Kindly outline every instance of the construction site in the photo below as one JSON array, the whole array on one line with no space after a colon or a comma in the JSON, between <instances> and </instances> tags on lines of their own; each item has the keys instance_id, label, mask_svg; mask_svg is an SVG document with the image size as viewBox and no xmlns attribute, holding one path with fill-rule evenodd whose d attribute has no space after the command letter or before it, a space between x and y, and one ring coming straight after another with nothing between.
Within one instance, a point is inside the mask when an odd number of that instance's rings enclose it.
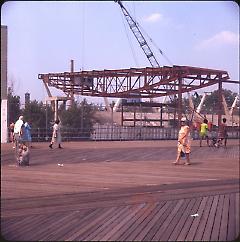
<instances>
[{"instance_id":1,"label":"construction site","mask_svg":"<svg viewBox=\"0 0 240 242\"><path fill-rule=\"evenodd\" d=\"M104 98L104 109L95 113L99 120L89 138L81 140L70 138L63 131L63 149L50 149L46 143L48 134L41 136L37 132L32 144L30 166L17 167L13 162L15 158L11 143L1 144L1 234L5 240L28 241L233 241L239 238L239 94L229 106L223 93L224 84L233 84L239 89L239 80L231 80L228 71L208 68L176 65L161 66L135 19L131 15L122 1L114 1L121 11L126 22L149 63L148 67L127 67L123 69L85 70L75 71L74 60L70 60L70 72L46 73L39 73L38 78L43 84L48 96L45 101L51 105L54 111L54 119L59 118L59 107L62 102L71 106L77 96ZM227 118L228 141L226 146L209 146L203 141L203 146L199 146L199 131L197 127L205 119L212 123L213 131L217 133L223 118ZM177 141L182 118L186 118L191 128L191 165L184 164L185 156L179 164L174 164L177 152ZM203 112L204 103L213 90L217 91L218 99L209 113ZM193 97L202 93L199 103L194 105ZM52 95L52 87L64 94L57 96ZM109 102L113 97L115 102Z\"/></svg>"},{"instance_id":2,"label":"construction site","mask_svg":"<svg viewBox=\"0 0 240 242\"><path fill-rule=\"evenodd\" d=\"M58 118L58 102L67 102L71 103L77 95L104 98L106 112L99 114L102 119L108 122L123 126L148 126L169 127L169 121L177 122L179 127L181 118L184 116L191 122L202 122L205 116L216 126L219 126L223 117L227 119L227 126L239 126L239 115L232 115L239 105L239 96L236 96L231 106L227 106L223 91L225 83L235 84L239 88L239 81L231 80L227 71L196 67L175 65L169 66L161 66L141 30L138 24L132 17L124 6L121 1L116 1L120 8L129 26L139 45L149 62L150 67L109 70L108 69L87 71L84 70L79 72L74 71L74 60L71 60L70 72L57 73L39 74L38 79L42 81L46 89L48 96L46 101L51 103L55 111L55 118ZM218 92L218 101L215 108L217 115L209 114L202 115L201 111L206 97L210 93L205 91L198 106L195 107L192 100L193 95L202 89L206 90L207 87L215 88ZM189 110L183 112L183 105L182 100L185 94L189 101ZM51 92L50 88L55 88L62 91L65 95L63 96L53 96ZM114 104L108 102L108 98L118 98ZM125 112L123 107L132 107L132 112ZM144 112L145 107L151 108L151 112ZM176 102L174 106L169 104L168 100ZM164 54L160 49L160 54Z\"/></svg>"}]
</instances>

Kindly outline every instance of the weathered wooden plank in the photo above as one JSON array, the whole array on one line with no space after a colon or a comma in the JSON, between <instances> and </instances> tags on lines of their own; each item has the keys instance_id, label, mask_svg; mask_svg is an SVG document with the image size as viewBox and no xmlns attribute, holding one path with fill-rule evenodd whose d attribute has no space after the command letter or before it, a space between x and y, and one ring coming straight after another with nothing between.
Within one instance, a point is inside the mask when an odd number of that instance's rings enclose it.
<instances>
[{"instance_id":1,"label":"weathered wooden plank","mask_svg":"<svg viewBox=\"0 0 240 242\"><path fill-rule=\"evenodd\" d=\"M134 229L128 230L117 240L121 241L125 241L127 240L131 241L136 239L134 238L138 235L140 235L143 230L147 228L149 222L153 220L155 216L155 214L157 214L160 209L164 206L165 202L157 202L157 203L153 205L155 205L154 209L150 210L148 215L147 213L138 220ZM143 233L142 237L146 236Z\"/></svg>"},{"instance_id":2,"label":"weathered wooden plank","mask_svg":"<svg viewBox=\"0 0 240 242\"><path fill-rule=\"evenodd\" d=\"M170 213L176 205L177 204L177 200L173 200L175 201L168 201L169 205L167 209L159 216L156 222L149 231L147 235L144 237L144 241L149 241L153 239L159 228L163 223L166 219Z\"/></svg>"},{"instance_id":3,"label":"weathered wooden plank","mask_svg":"<svg viewBox=\"0 0 240 242\"><path fill-rule=\"evenodd\" d=\"M191 211L191 210L194 205L196 201L196 199L191 199L188 205L181 218L177 224L172 232L171 236L169 237L168 241L176 241L178 236L180 233L183 227L185 222L189 215L189 211Z\"/></svg>"},{"instance_id":4,"label":"weathered wooden plank","mask_svg":"<svg viewBox=\"0 0 240 242\"><path fill-rule=\"evenodd\" d=\"M121 237L124 233L128 233L128 235L127 237L135 231L139 225L152 211L152 210L156 208L156 203L153 204L149 203L151 204L146 204L146 206L141 209L141 210L137 212L135 216L134 216L117 231L111 238L112 241L117 241L122 240Z\"/></svg>"},{"instance_id":5,"label":"weathered wooden plank","mask_svg":"<svg viewBox=\"0 0 240 242\"><path fill-rule=\"evenodd\" d=\"M95 213L90 215L89 217L83 220L82 219L76 218L76 223L75 223L69 227L70 232L71 231L70 235L71 234L67 240L76 240L76 238L84 232L88 230L91 226L98 222L102 217L106 216L105 212L106 213L108 214L112 211L107 208L97 208ZM66 236L66 232L65 234L62 236ZM62 237L58 238L61 239L61 238ZM73 229L75 230L70 230ZM49 239L51 239L50 237Z\"/></svg>"},{"instance_id":6,"label":"weathered wooden plank","mask_svg":"<svg viewBox=\"0 0 240 242\"><path fill-rule=\"evenodd\" d=\"M214 222L216 214L218 202L219 200L219 195L215 195L217 196L214 196L213 202L211 207L207 222L205 228L205 230L202 237L202 240L206 241L210 240L212 232Z\"/></svg>"},{"instance_id":7,"label":"weathered wooden plank","mask_svg":"<svg viewBox=\"0 0 240 242\"><path fill-rule=\"evenodd\" d=\"M49 225L50 226L56 221L57 221L67 214L46 214L48 215L44 215L44 217L39 217L39 215L37 215L38 219L34 222L31 222L31 224L29 224L28 229L22 228L21 227L18 231L18 240L31 240L31 237L37 237L38 239L41 238L41 234L39 234L39 230L40 231L44 228Z\"/></svg>"},{"instance_id":8,"label":"weathered wooden plank","mask_svg":"<svg viewBox=\"0 0 240 242\"><path fill-rule=\"evenodd\" d=\"M168 241L169 238L172 233L172 232L181 218L190 201L190 199L183 199L183 203L179 209L169 225L162 235L160 236L159 240L164 241Z\"/></svg>"},{"instance_id":9,"label":"weathered wooden plank","mask_svg":"<svg viewBox=\"0 0 240 242\"><path fill-rule=\"evenodd\" d=\"M136 241L142 241L147 234L157 221L160 215L164 213L164 211L168 208L170 203L166 202L162 202L160 203L159 203L156 210L158 212L151 213L151 216L150 216L146 219L142 225L144 225L145 226L141 226L141 230L134 239Z\"/></svg>"},{"instance_id":10,"label":"weathered wooden plank","mask_svg":"<svg viewBox=\"0 0 240 242\"><path fill-rule=\"evenodd\" d=\"M214 153L209 147L200 148L193 144L194 157L192 166L172 166L171 162L175 159L176 151L175 141L159 142L96 142L82 142L64 143L64 150L49 150L47 143L36 143L36 149L31 149L31 167L10 167L13 155L11 149L4 149L2 157L1 170L1 230L11 236L10 240L17 237L26 240L60 240L69 238L91 240L95 238L101 239L103 238L119 240L144 240L145 238L175 241L179 236L185 239L194 240L198 232L200 239L209 238L210 228L212 224L211 240L222 233L222 237L228 239L232 238L232 234L239 235L239 206L239 195L233 199L233 194L239 194L239 152L238 145L234 144L226 149L214 149ZM203 199L197 212L205 211L205 197L215 197L220 196L218 203L214 209L214 202L208 214L209 218L202 222L199 217L190 221L189 214L196 199ZM137 212L123 210L144 204L157 204L157 208L151 208L147 205L146 209L141 209ZM169 204L175 201L179 204L179 200L185 200L178 210L175 205L171 209L166 207L160 212L163 207L159 204ZM223 202L223 194L230 197L228 208ZM212 220L210 215L215 209L216 219ZM226 226L222 221L224 216L228 218ZM57 163L63 163L64 167L59 167ZM222 223L217 223L220 218ZM173 215L173 209L177 212ZM236 214L232 216L234 209Z\"/></svg>"},{"instance_id":11,"label":"weathered wooden plank","mask_svg":"<svg viewBox=\"0 0 240 242\"><path fill-rule=\"evenodd\" d=\"M125 212L128 208L129 207L123 206L119 207L108 217L108 218L104 220L102 224L94 231L86 237L83 236L83 241L91 241L107 227L118 217Z\"/></svg>"},{"instance_id":12,"label":"weathered wooden plank","mask_svg":"<svg viewBox=\"0 0 240 242\"><path fill-rule=\"evenodd\" d=\"M8 239L13 240L17 240L19 236L20 233L21 235L21 231L25 229L26 230L32 224L40 219L41 219L45 216L43 215L39 215L37 216L29 216L23 219L21 223L21 221L15 224L10 228L8 230L4 235L4 236L8 241Z\"/></svg>"},{"instance_id":13,"label":"weathered wooden plank","mask_svg":"<svg viewBox=\"0 0 240 242\"><path fill-rule=\"evenodd\" d=\"M60 212L58 213L54 213L47 215L46 214L47 218L41 221L44 223L36 229L35 228L35 232L27 236L30 242L31 241L35 241L41 238L42 238L43 235L47 234L57 228L55 224L58 224L60 226L59 220L61 220L64 216L69 214L69 212ZM80 211L77 211L79 217L84 218L93 212L95 210L84 210ZM65 223L67 223L66 221L65 219Z\"/></svg>"},{"instance_id":14,"label":"weathered wooden plank","mask_svg":"<svg viewBox=\"0 0 240 242\"><path fill-rule=\"evenodd\" d=\"M189 209L188 215L186 219L183 227L182 228L180 233L177 238L178 241L185 240L186 237L193 222L193 220L199 218L190 216L196 214L196 212L199 208L202 198L197 198L194 205L190 211Z\"/></svg>"},{"instance_id":15,"label":"weathered wooden plank","mask_svg":"<svg viewBox=\"0 0 240 242\"><path fill-rule=\"evenodd\" d=\"M97 233L99 233L95 231L99 231L102 226L104 226L104 225L108 220L112 218L113 214L115 214L120 211L121 207L113 207L109 208L110 213L105 213L105 216L102 216L102 219L96 223L94 224L87 230L81 234L81 239L82 241L87 240L85 239L92 235L96 232ZM69 236L67 233L64 237L64 238Z\"/></svg>"},{"instance_id":16,"label":"weathered wooden plank","mask_svg":"<svg viewBox=\"0 0 240 242\"><path fill-rule=\"evenodd\" d=\"M102 225L103 225L104 221L109 219L116 210L116 207L111 207L113 208L108 208L108 210L99 216L98 216L92 221L91 222L89 228L85 229L82 233L78 235L78 237L80 240L84 240L85 238L86 237L90 235L98 228Z\"/></svg>"},{"instance_id":17,"label":"weathered wooden plank","mask_svg":"<svg viewBox=\"0 0 240 242\"><path fill-rule=\"evenodd\" d=\"M219 237L219 241L226 241L227 239L227 234L228 220L229 204L229 200L230 196L228 194L224 196L224 202L222 214L220 229Z\"/></svg>"},{"instance_id":18,"label":"weathered wooden plank","mask_svg":"<svg viewBox=\"0 0 240 242\"><path fill-rule=\"evenodd\" d=\"M192 224L190 228L186 237L186 241L193 241L193 239L197 230L198 226L200 222L200 220L197 216L196 218L197 218L199 219L194 219ZM206 205L207 201L207 197L203 197L201 201L200 205L196 213L199 215L202 215Z\"/></svg>"},{"instance_id":19,"label":"weathered wooden plank","mask_svg":"<svg viewBox=\"0 0 240 242\"><path fill-rule=\"evenodd\" d=\"M142 209L147 205L145 204L140 204L140 205L133 209L131 209L133 210L126 215L128 216L126 216L120 221L106 234L100 239L103 241L111 240L112 242L112 236L123 226L124 226L125 223L128 223L131 218L135 216L138 211Z\"/></svg>"},{"instance_id":20,"label":"weathered wooden plank","mask_svg":"<svg viewBox=\"0 0 240 242\"><path fill-rule=\"evenodd\" d=\"M235 234L236 234L235 230L236 226L235 228L236 221L236 217L235 202L236 194L233 193L231 194L230 195L229 211L228 222L227 237L227 241L232 241L237 238L236 237Z\"/></svg>"},{"instance_id":21,"label":"weathered wooden plank","mask_svg":"<svg viewBox=\"0 0 240 242\"><path fill-rule=\"evenodd\" d=\"M85 237L85 234L88 234L91 229L97 225L101 224L103 220L111 214L116 208L114 207L111 208L103 208L102 211L89 221L87 225L82 226L81 222L80 224L78 218L76 218L76 222L71 226L69 226L69 229L65 229L63 234L61 235L59 235L59 239L66 240L64 239L74 234L74 237L81 237L81 241L84 235ZM76 231L73 234L73 228L75 231L76 226L77 223L78 225L78 231Z\"/></svg>"},{"instance_id":22,"label":"weathered wooden plank","mask_svg":"<svg viewBox=\"0 0 240 242\"><path fill-rule=\"evenodd\" d=\"M194 237L194 240L199 241L201 240L205 229L208 218L212 204L213 200L214 197L212 196L207 198L209 199L208 200L204 209L204 211L200 218L200 222L198 228Z\"/></svg>"},{"instance_id":23,"label":"weathered wooden plank","mask_svg":"<svg viewBox=\"0 0 240 242\"><path fill-rule=\"evenodd\" d=\"M236 212L236 225L235 234L235 238L238 238L239 236L240 223L239 222L239 212L240 214L239 207L240 207L239 198L240 194L238 193L236 193L236 202L235 200L236 208L235 206Z\"/></svg>"},{"instance_id":24,"label":"weathered wooden plank","mask_svg":"<svg viewBox=\"0 0 240 242\"><path fill-rule=\"evenodd\" d=\"M180 199L182 200L178 200L175 206L176 207L173 207L170 211L169 215L167 217L158 229L154 236L153 236L152 240L157 240L159 241L162 235L163 236L165 233L165 231L175 216L179 211L180 208L184 202L184 199Z\"/></svg>"},{"instance_id":25,"label":"weathered wooden plank","mask_svg":"<svg viewBox=\"0 0 240 242\"><path fill-rule=\"evenodd\" d=\"M215 217L212 231L210 240L213 241L218 241L220 229L221 219L223 207L224 201L224 195L220 195L219 197L218 206L217 204L217 209Z\"/></svg>"},{"instance_id":26,"label":"weathered wooden plank","mask_svg":"<svg viewBox=\"0 0 240 242\"><path fill-rule=\"evenodd\" d=\"M52 240L50 239L54 237L54 235L57 235L57 232L62 230L61 227L62 225L67 223L76 216L77 211L69 213L67 215L57 221L54 222L48 229L48 233L43 234L41 235L41 239L46 241L47 240ZM82 218L80 218L80 220L81 224L87 223L99 213L101 209L97 208L92 211L90 211L89 214Z\"/></svg>"},{"instance_id":27,"label":"weathered wooden plank","mask_svg":"<svg viewBox=\"0 0 240 242\"><path fill-rule=\"evenodd\" d=\"M123 212L118 213L120 214L115 215L110 224L108 224L108 226L103 228L103 230L97 234L96 235L92 240L96 241L97 239L97 241L102 240L102 238L114 228L114 226L115 226L126 217L129 213L131 211L137 207L138 207L137 205L135 206L127 206L123 208Z\"/></svg>"}]
</instances>

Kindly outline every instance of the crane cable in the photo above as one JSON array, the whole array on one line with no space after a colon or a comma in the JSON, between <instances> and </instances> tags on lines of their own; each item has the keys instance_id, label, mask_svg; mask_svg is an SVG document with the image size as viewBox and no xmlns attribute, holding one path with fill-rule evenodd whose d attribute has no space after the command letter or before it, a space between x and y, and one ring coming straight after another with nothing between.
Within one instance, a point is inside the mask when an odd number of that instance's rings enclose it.
<instances>
[{"instance_id":1,"label":"crane cable","mask_svg":"<svg viewBox=\"0 0 240 242\"><path fill-rule=\"evenodd\" d=\"M132 54L135 62L136 67L137 66L139 66L136 55L134 51L133 45L129 36L128 33L125 22L123 18L123 17L122 13L121 16L124 27L125 32L129 43Z\"/></svg>"},{"instance_id":2,"label":"crane cable","mask_svg":"<svg viewBox=\"0 0 240 242\"><path fill-rule=\"evenodd\" d=\"M173 63L171 61L166 55L157 45L153 40L147 33L143 28L137 21L136 23L138 26L144 33L149 39L150 41L155 47L159 52L167 61L172 67L173 65Z\"/></svg>"},{"instance_id":3,"label":"crane cable","mask_svg":"<svg viewBox=\"0 0 240 242\"><path fill-rule=\"evenodd\" d=\"M81 45L82 49L82 54L81 58L82 56L81 60L82 64L81 62L82 66L82 72L84 69L84 57L85 41L85 4L83 1L82 8L82 47Z\"/></svg>"}]
</instances>

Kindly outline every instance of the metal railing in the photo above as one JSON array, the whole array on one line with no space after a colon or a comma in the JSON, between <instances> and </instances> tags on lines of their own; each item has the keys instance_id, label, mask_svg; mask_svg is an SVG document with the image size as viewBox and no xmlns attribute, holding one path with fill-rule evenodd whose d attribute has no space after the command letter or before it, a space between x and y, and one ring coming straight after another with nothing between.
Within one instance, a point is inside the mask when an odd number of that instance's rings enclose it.
<instances>
[{"instance_id":1,"label":"metal railing","mask_svg":"<svg viewBox=\"0 0 240 242\"><path fill-rule=\"evenodd\" d=\"M95 141L108 140L117 140L121 141L128 140L176 140L178 136L178 128L158 127L144 127L138 126L134 127L130 126L119 126L108 124L104 125L95 125L92 130L88 129L68 128L62 128L61 131L62 141L72 141L91 140ZM31 131L32 141L35 142L50 142L52 135L52 129L39 128L35 129L33 127ZM228 134L228 139L239 139L240 136L239 127L229 127ZM196 129L191 132L192 139L199 139L199 133ZM215 128L211 134L215 136L217 135L217 129Z\"/></svg>"}]
</instances>

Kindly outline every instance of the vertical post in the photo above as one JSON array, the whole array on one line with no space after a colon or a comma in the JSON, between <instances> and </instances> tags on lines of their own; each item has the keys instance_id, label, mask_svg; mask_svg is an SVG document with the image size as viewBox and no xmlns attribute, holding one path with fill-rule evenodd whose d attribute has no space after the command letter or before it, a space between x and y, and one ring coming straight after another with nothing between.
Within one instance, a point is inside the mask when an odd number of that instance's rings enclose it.
<instances>
[{"instance_id":1,"label":"vertical post","mask_svg":"<svg viewBox=\"0 0 240 242\"><path fill-rule=\"evenodd\" d=\"M48 118L47 105L47 100L46 102L46 107L45 105L46 109L46 124L45 122L46 128L46 133L45 136L46 134L45 138L46 142L48 140L48 136L47 123Z\"/></svg>"},{"instance_id":2,"label":"vertical post","mask_svg":"<svg viewBox=\"0 0 240 242\"><path fill-rule=\"evenodd\" d=\"M70 95L71 100L70 101L70 108L73 104L74 100L74 95L73 84L72 87ZM70 70L72 74L74 73L74 60L71 60L71 63ZM72 80L74 83L74 76L73 74L72 76Z\"/></svg>"},{"instance_id":3,"label":"vertical post","mask_svg":"<svg viewBox=\"0 0 240 242\"><path fill-rule=\"evenodd\" d=\"M113 138L113 111L114 103L113 101L110 105L111 109L111 141Z\"/></svg>"},{"instance_id":4,"label":"vertical post","mask_svg":"<svg viewBox=\"0 0 240 242\"><path fill-rule=\"evenodd\" d=\"M218 127L219 127L221 123L222 111L222 83L221 78L218 83L218 105L217 103L218 109Z\"/></svg>"},{"instance_id":5,"label":"vertical post","mask_svg":"<svg viewBox=\"0 0 240 242\"><path fill-rule=\"evenodd\" d=\"M55 111L54 109L55 113L54 111L54 117L56 121L58 118L58 101L56 98L54 101L55 107Z\"/></svg>"},{"instance_id":6,"label":"vertical post","mask_svg":"<svg viewBox=\"0 0 240 242\"><path fill-rule=\"evenodd\" d=\"M180 76L178 79L179 84L178 87L178 128L179 130L181 125L182 109L182 79Z\"/></svg>"},{"instance_id":7,"label":"vertical post","mask_svg":"<svg viewBox=\"0 0 240 242\"><path fill-rule=\"evenodd\" d=\"M121 104L121 126L123 126L123 101Z\"/></svg>"},{"instance_id":8,"label":"vertical post","mask_svg":"<svg viewBox=\"0 0 240 242\"><path fill-rule=\"evenodd\" d=\"M134 126L135 128L136 120L136 106L134 104Z\"/></svg>"},{"instance_id":9,"label":"vertical post","mask_svg":"<svg viewBox=\"0 0 240 242\"><path fill-rule=\"evenodd\" d=\"M160 127L163 127L163 120L162 122L163 116L163 107L162 105L161 105L160 109L161 107L160 112Z\"/></svg>"}]
</instances>

